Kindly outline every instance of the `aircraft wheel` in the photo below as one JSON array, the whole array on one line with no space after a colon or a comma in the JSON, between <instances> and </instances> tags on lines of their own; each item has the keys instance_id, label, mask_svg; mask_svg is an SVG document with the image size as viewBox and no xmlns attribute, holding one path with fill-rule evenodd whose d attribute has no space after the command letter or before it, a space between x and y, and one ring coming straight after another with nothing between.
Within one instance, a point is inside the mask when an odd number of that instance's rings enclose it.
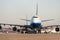
<instances>
[{"instance_id":1,"label":"aircraft wheel","mask_svg":"<svg viewBox=\"0 0 60 40\"><path fill-rule=\"evenodd\" d=\"M27 31L24 33L29 33Z\"/></svg>"},{"instance_id":2,"label":"aircraft wheel","mask_svg":"<svg viewBox=\"0 0 60 40\"><path fill-rule=\"evenodd\" d=\"M41 30L38 30L38 33L41 33Z\"/></svg>"},{"instance_id":3,"label":"aircraft wheel","mask_svg":"<svg viewBox=\"0 0 60 40\"><path fill-rule=\"evenodd\" d=\"M17 32L20 32L20 29L18 29Z\"/></svg>"},{"instance_id":4,"label":"aircraft wheel","mask_svg":"<svg viewBox=\"0 0 60 40\"><path fill-rule=\"evenodd\" d=\"M22 30L21 33L24 33Z\"/></svg>"},{"instance_id":5,"label":"aircraft wheel","mask_svg":"<svg viewBox=\"0 0 60 40\"><path fill-rule=\"evenodd\" d=\"M46 34L47 34L47 32L43 32Z\"/></svg>"}]
</instances>

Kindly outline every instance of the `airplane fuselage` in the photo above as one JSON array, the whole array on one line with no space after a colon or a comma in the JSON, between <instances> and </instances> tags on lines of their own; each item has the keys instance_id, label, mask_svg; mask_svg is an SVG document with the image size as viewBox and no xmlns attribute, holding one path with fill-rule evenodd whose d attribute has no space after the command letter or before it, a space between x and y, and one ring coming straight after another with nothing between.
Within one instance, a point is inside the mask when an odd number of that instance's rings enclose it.
<instances>
[{"instance_id":1,"label":"airplane fuselage","mask_svg":"<svg viewBox=\"0 0 60 40\"><path fill-rule=\"evenodd\" d=\"M31 26L34 28L41 28L41 22L39 17L37 16L33 16L31 20Z\"/></svg>"}]
</instances>

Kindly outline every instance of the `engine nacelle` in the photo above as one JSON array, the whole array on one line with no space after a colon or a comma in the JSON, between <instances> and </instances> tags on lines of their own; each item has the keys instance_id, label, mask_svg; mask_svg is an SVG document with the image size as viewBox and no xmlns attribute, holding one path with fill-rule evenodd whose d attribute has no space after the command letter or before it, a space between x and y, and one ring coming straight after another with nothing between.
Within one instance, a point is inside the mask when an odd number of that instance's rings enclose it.
<instances>
[{"instance_id":1,"label":"engine nacelle","mask_svg":"<svg viewBox=\"0 0 60 40\"><path fill-rule=\"evenodd\" d=\"M13 27L13 31L16 31L18 29L15 27Z\"/></svg>"},{"instance_id":2,"label":"engine nacelle","mask_svg":"<svg viewBox=\"0 0 60 40\"><path fill-rule=\"evenodd\" d=\"M59 32L59 28L58 27L54 29L56 30L54 31Z\"/></svg>"}]
</instances>

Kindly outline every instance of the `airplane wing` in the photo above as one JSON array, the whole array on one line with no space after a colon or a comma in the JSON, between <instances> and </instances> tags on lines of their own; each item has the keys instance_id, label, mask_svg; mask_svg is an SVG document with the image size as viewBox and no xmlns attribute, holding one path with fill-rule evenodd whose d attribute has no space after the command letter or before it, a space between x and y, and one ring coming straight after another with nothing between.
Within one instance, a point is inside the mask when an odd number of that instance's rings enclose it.
<instances>
[{"instance_id":1,"label":"airplane wing","mask_svg":"<svg viewBox=\"0 0 60 40\"><path fill-rule=\"evenodd\" d=\"M7 25L14 26L18 26L23 27L25 25L13 24L12 24L0 23L0 25L5 25L3 26Z\"/></svg>"},{"instance_id":2,"label":"airplane wing","mask_svg":"<svg viewBox=\"0 0 60 40\"><path fill-rule=\"evenodd\" d=\"M50 21L55 19L49 19L47 20L41 20L41 22L45 22ZM29 21L29 22L31 21L26 19L22 19L20 20Z\"/></svg>"},{"instance_id":3,"label":"airplane wing","mask_svg":"<svg viewBox=\"0 0 60 40\"><path fill-rule=\"evenodd\" d=\"M42 29L45 29L54 27L56 26L53 25L49 26L43 26Z\"/></svg>"},{"instance_id":4,"label":"airplane wing","mask_svg":"<svg viewBox=\"0 0 60 40\"><path fill-rule=\"evenodd\" d=\"M48 20L41 20L41 22L45 22L50 21L55 19L50 19Z\"/></svg>"},{"instance_id":5,"label":"airplane wing","mask_svg":"<svg viewBox=\"0 0 60 40\"><path fill-rule=\"evenodd\" d=\"M48 26L43 26L42 29L46 29L56 27L58 28L60 25L50 25Z\"/></svg>"}]
</instances>

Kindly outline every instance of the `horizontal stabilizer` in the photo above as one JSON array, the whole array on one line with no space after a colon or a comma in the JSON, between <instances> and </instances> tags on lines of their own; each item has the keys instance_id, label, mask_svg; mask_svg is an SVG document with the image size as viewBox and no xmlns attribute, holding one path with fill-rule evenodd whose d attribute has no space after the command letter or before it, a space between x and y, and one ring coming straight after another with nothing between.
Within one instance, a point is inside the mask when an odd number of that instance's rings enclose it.
<instances>
[{"instance_id":1,"label":"horizontal stabilizer","mask_svg":"<svg viewBox=\"0 0 60 40\"><path fill-rule=\"evenodd\" d=\"M31 21L26 19L21 19L19 20L29 21Z\"/></svg>"},{"instance_id":2,"label":"horizontal stabilizer","mask_svg":"<svg viewBox=\"0 0 60 40\"><path fill-rule=\"evenodd\" d=\"M49 19L47 20L41 20L41 22L45 22L50 21L55 19Z\"/></svg>"}]
</instances>

